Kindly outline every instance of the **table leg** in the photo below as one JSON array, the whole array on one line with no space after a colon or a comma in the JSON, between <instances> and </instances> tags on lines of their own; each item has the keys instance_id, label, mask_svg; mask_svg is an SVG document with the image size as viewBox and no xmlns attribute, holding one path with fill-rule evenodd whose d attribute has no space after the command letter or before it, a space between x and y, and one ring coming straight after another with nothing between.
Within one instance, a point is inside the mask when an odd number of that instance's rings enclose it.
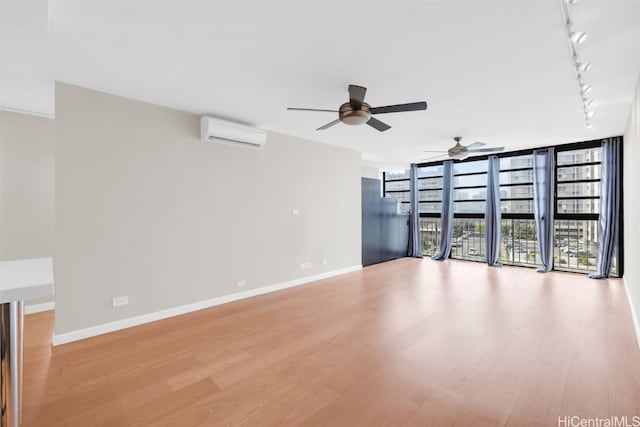
<instances>
[{"instance_id":1,"label":"table leg","mask_svg":"<svg viewBox=\"0 0 640 427\"><path fill-rule=\"evenodd\" d=\"M1 326L0 351L1 365L0 381L1 385L0 390L2 407L1 422L1 427L20 427L22 419L22 382L23 360L23 301L15 301L1 304L0 314Z\"/></svg>"}]
</instances>

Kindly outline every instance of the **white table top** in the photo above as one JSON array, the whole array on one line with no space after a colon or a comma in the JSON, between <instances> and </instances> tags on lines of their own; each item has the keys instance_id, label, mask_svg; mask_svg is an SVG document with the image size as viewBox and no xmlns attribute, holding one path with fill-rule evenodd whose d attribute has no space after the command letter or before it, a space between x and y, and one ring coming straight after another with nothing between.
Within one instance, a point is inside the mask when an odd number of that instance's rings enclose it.
<instances>
[{"instance_id":1,"label":"white table top","mask_svg":"<svg viewBox=\"0 0 640 427\"><path fill-rule=\"evenodd\" d=\"M4 303L13 301L26 300L53 295L53 277L52 258L34 258L11 261L4 261L0 262L0 303Z\"/></svg>"}]
</instances>

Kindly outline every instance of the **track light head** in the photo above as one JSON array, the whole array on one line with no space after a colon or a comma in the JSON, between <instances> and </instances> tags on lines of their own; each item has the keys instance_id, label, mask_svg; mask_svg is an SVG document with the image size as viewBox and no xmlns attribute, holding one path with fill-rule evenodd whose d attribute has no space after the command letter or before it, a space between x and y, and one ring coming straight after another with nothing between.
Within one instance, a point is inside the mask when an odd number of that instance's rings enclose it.
<instances>
[{"instance_id":1,"label":"track light head","mask_svg":"<svg viewBox=\"0 0 640 427\"><path fill-rule=\"evenodd\" d=\"M574 31L570 33L570 39L573 43L577 44L581 44L582 43L586 40L587 36L588 35L584 32L578 31Z\"/></svg>"},{"instance_id":2,"label":"track light head","mask_svg":"<svg viewBox=\"0 0 640 427\"><path fill-rule=\"evenodd\" d=\"M588 84L582 84L580 87L581 90L583 94L586 94L592 90L592 86Z\"/></svg>"},{"instance_id":3,"label":"track light head","mask_svg":"<svg viewBox=\"0 0 640 427\"><path fill-rule=\"evenodd\" d=\"M587 72L591 69L592 65L592 63L590 62L582 62L580 63L576 63L576 66L579 71Z\"/></svg>"}]
</instances>

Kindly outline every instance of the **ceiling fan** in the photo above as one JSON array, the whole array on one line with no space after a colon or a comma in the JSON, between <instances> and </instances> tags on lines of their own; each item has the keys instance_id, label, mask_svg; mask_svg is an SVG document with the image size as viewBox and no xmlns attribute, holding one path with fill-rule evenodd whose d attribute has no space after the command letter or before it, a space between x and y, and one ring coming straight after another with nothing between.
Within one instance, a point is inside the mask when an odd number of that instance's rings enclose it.
<instances>
[{"instance_id":1,"label":"ceiling fan","mask_svg":"<svg viewBox=\"0 0 640 427\"><path fill-rule=\"evenodd\" d=\"M429 160L441 157L447 156L452 159L462 160L472 154L479 153L493 153L503 151L505 147L480 148L485 146L486 144L482 142L475 142L467 146L460 144L462 137L458 136L454 137L455 145L447 150L446 151L440 150L426 150L424 152L447 153L421 160Z\"/></svg>"},{"instance_id":2,"label":"ceiling fan","mask_svg":"<svg viewBox=\"0 0 640 427\"><path fill-rule=\"evenodd\" d=\"M341 122L350 125L360 125L365 123L381 132L388 130L392 127L371 116L376 114L426 110L428 105L425 101L403 104L378 107L372 107L364 101L367 88L354 85L349 85L348 89L349 93L349 101L341 105L338 110L317 109L307 108L288 108L286 110L326 112L338 113L338 119L331 121L315 130L325 130Z\"/></svg>"}]
</instances>

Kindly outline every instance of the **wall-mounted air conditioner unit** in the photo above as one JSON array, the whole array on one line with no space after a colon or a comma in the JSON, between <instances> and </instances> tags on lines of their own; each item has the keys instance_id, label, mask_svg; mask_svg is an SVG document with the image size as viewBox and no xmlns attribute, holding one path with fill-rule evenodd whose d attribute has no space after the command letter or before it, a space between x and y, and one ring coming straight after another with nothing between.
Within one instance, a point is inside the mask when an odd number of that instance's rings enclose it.
<instances>
[{"instance_id":1,"label":"wall-mounted air conditioner unit","mask_svg":"<svg viewBox=\"0 0 640 427\"><path fill-rule=\"evenodd\" d=\"M201 140L207 141L257 149L261 148L266 143L266 132L262 130L239 124L205 116L201 116Z\"/></svg>"}]
</instances>

